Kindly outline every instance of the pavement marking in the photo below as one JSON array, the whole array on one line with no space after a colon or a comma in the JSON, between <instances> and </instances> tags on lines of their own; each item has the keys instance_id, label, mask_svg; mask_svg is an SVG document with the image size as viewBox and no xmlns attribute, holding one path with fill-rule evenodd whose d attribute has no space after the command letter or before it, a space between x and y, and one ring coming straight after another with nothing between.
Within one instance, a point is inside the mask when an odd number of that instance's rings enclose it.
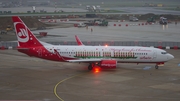
<instances>
[{"instance_id":1,"label":"pavement marking","mask_svg":"<svg viewBox=\"0 0 180 101\"><path fill-rule=\"evenodd\" d=\"M146 66L142 69L144 70L148 70L152 67L150 66Z\"/></svg>"},{"instance_id":2,"label":"pavement marking","mask_svg":"<svg viewBox=\"0 0 180 101\"><path fill-rule=\"evenodd\" d=\"M62 101L64 101L57 93L57 89L58 85L59 85L64 82L75 77L85 74L86 73L82 73L75 75L64 79L60 81L55 85L54 89L54 93L57 98Z\"/></svg>"}]
</instances>

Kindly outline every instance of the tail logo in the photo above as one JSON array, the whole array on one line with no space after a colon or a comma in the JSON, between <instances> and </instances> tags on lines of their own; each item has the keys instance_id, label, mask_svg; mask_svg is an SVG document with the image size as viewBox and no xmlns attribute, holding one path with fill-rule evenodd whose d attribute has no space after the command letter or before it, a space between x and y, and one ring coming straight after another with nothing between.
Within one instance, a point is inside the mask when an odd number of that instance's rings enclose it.
<instances>
[{"instance_id":1,"label":"tail logo","mask_svg":"<svg viewBox=\"0 0 180 101\"><path fill-rule=\"evenodd\" d=\"M17 35L18 41L23 42L27 42L29 39L28 31L26 27L23 23L19 22L15 22L14 25L15 26Z\"/></svg>"}]
</instances>

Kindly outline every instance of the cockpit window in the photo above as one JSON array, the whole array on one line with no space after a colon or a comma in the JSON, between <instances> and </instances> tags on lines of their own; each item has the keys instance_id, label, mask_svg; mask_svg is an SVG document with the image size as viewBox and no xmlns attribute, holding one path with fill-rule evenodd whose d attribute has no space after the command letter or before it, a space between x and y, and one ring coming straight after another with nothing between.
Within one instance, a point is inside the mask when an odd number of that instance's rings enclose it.
<instances>
[{"instance_id":1,"label":"cockpit window","mask_svg":"<svg viewBox=\"0 0 180 101\"><path fill-rule=\"evenodd\" d=\"M167 52L161 52L161 54L167 54Z\"/></svg>"}]
</instances>

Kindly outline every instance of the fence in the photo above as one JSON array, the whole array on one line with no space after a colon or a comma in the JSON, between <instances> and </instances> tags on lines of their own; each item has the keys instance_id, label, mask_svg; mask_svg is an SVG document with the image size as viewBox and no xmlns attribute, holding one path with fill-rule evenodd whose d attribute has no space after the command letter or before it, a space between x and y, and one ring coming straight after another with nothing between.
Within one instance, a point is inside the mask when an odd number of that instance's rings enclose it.
<instances>
[{"instance_id":1,"label":"fence","mask_svg":"<svg viewBox=\"0 0 180 101\"><path fill-rule=\"evenodd\" d=\"M83 42L85 46L86 45L93 46L97 46L101 45L102 46L106 45L111 46L137 46L152 47L162 48L164 49L168 48L168 47L172 49L177 48L179 48L180 50L180 42L154 42L142 41L136 42L138 41L91 41L93 42L89 41L85 41L87 42ZM17 42L0 42L0 47L9 48L16 48L17 46ZM54 45L77 45L77 43L73 41L61 41L59 42L46 42Z\"/></svg>"}]
</instances>

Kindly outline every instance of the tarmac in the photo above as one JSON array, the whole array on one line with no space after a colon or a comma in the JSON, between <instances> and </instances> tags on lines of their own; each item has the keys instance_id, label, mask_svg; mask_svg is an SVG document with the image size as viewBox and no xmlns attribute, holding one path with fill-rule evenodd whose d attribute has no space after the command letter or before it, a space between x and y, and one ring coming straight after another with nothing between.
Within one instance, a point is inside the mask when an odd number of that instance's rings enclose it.
<instances>
[{"instance_id":1,"label":"tarmac","mask_svg":"<svg viewBox=\"0 0 180 101\"><path fill-rule=\"evenodd\" d=\"M180 97L180 53L179 55L180 50L166 50L171 54L175 56L175 58L165 64L165 66L161 67L157 70L154 68L155 64L118 64L117 69L113 70L102 70L98 72L90 71L89 72L87 68L88 64L82 63L81 64L75 63L54 62L27 56L14 50L0 50L0 100L12 100L55 101L121 101L179 101ZM42 41L48 42L51 41L75 41L74 35L78 35L82 41L158 41L162 41L179 42L179 34L180 30L179 28L179 24L176 25L172 23L164 27L158 24L148 25L136 25L136 23L143 23L141 22L128 22L110 22L110 26L106 27L98 26L94 26L87 28L89 29L83 28L72 27L68 28L58 28L47 30L32 31L35 33L38 33L43 31L47 31L49 36L39 39ZM54 35L59 35L65 37L51 37ZM90 28L93 28L93 32L90 31ZM128 26L125 25L128 23Z\"/></svg>"},{"instance_id":2,"label":"tarmac","mask_svg":"<svg viewBox=\"0 0 180 101\"><path fill-rule=\"evenodd\" d=\"M43 30L33 30L32 32L38 36L39 36L39 32L47 32L47 36L45 37L40 37L40 40L46 42L51 42L70 41L75 41L75 37L73 36L78 35L78 36L83 42L102 41L111 41L109 42L118 41L136 41L134 42L141 41L161 42L180 42L179 38L180 32L180 28L179 30L180 24L175 24L174 22L170 23L167 25L161 25L157 23L149 24L145 25L145 22L141 21L137 22L131 22L127 21L121 22L113 21L115 22L109 22L109 25L107 26L88 26L88 28L84 27L80 28L76 27L72 27L72 25L67 27L67 24L70 23L81 23L78 21L71 21L69 22L64 22L66 23L58 22L60 23L56 22L57 26L54 26L54 28ZM8 32L7 38L6 35L0 35L0 41L7 41L5 40L12 41L16 41L17 39L14 33L10 33ZM62 26L65 26L65 28L62 28ZM55 23L51 23L49 24L53 24ZM58 27L61 26L61 28ZM92 28L92 32L91 30Z\"/></svg>"},{"instance_id":3,"label":"tarmac","mask_svg":"<svg viewBox=\"0 0 180 101\"><path fill-rule=\"evenodd\" d=\"M103 14L108 14L106 15L113 14L141 14L139 15L144 14L152 13L155 14L167 14L176 15L180 15L180 12L175 10L164 10L158 9L155 7L117 7L111 8L107 7L109 8L101 8L104 9L108 9L122 11L124 12L117 12L111 13L113 12L109 13L108 12L106 13L104 12ZM85 15L88 11L86 9L82 8L62 8L46 7L36 7L36 12L40 12L40 10L43 10L49 12L56 12L54 11L58 12L62 10L65 12L72 12L72 14L80 14L77 12L84 12ZM29 11L33 12L32 11L32 7L15 7L13 8L1 8L1 11L11 11L12 13L20 13L20 17L21 16L29 16L29 14L21 14L22 13L27 13ZM36 14L31 13L32 16L43 15L43 14L39 13L40 14L36 13ZM58 13L56 14L54 13L53 15L59 15L62 13ZM11 15L0 15L1 16L13 16ZM45 15L51 15L53 14L44 14ZM14 14L16 15L18 14Z\"/></svg>"},{"instance_id":4,"label":"tarmac","mask_svg":"<svg viewBox=\"0 0 180 101\"><path fill-rule=\"evenodd\" d=\"M138 22L132 22L127 21L123 22L109 22L109 25L107 26L89 26L88 29L84 27L82 28L75 27L65 28L59 28L47 30L39 30L33 31L33 33L46 32L49 34L47 35L56 35L57 37L53 37L49 36L39 39L42 41L49 42L69 41L75 41L75 35L78 35L81 40L86 42L97 41L144 41L161 42L165 41L170 42L180 42L179 38L180 32L179 34L180 30L179 28L180 26L179 24L175 25L174 22L170 23L167 25L161 25L157 23L149 25L145 25L145 22L140 21ZM66 36L64 37L58 37L59 36L58 35L62 36ZM79 22L75 21L77 22L75 23L81 23ZM92 28L92 32L91 30Z\"/></svg>"},{"instance_id":5,"label":"tarmac","mask_svg":"<svg viewBox=\"0 0 180 101\"><path fill-rule=\"evenodd\" d=\"M164 67L160 67L157 71L152 64L118 64L117 69L113 70L102 70L97 73L93 71L88 71L87 68L88 64L68 63L56 62L44 60L32 57L28 57L27 55L17 52L17 50L0 50L0 81L0 90L1 100L11 100L42 101L105 101L179 101L180 97L180 67L178 66L180 58L179 50L166 50L175 56L176 58L166 63Z\"/></svg>"}]
</instances>

